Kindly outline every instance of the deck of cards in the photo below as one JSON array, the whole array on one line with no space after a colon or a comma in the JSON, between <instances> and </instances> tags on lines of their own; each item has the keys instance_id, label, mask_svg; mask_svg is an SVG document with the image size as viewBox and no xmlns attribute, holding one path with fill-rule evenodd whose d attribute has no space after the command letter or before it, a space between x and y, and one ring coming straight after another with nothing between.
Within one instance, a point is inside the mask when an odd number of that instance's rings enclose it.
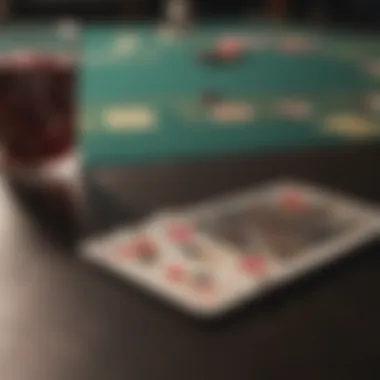
<instances>
[{"instance_id":1,"label":"deck of cards","mask_svg":"<svg viewBox=\"0 0 380 380\"><path fill-rule=\"evenodd\" d=\"M211 318L218 317L242 304L265 294L308 272L349 253L354 249L379 235L379 218L373 207L332 192L293 182L282 182L257 187L240 193L203 203L185 210L156 215L141 225L123 228L104 236L92 238L82 244L81 249L82 258L150 291L186 312L198 317Z\"/></svg>"}]
</instances>

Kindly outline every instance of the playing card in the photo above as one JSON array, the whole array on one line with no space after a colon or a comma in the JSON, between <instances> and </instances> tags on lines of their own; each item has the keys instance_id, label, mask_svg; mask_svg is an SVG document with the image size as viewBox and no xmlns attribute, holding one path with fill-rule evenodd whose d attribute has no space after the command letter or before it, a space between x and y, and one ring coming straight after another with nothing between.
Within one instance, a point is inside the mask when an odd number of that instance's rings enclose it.
<instances>
[{"instance_id":1,"label":"playing card","mask_svg":"<svg viewBox=\"0 0 380 380\"><path fill-rule=\"evenodd\" d=\"M154 234L165 245L165 255L168 259L169 272L167 278L170 282L178 283L178 271L182 277L186 273L185 280L182 280L185 292L183 301L190 307L193 313L204 316L214 316L229 308L243 298L251 295L253 291L262 287L270 276L275 273L275 266L265 254L255 250L241 258L233 249L221 240L214 239L202 233L194 222L181 213L174 213L170 214L163 214L156 218L153 224Z\"/></svg>"},{"instance_id":2,"label":"playing card","mask_svg":"<svg viewBox=\"0 0 380 380\"><path fill-rule=\"evenodd\" d=\"M119 266L121 271L127 264L142 264L150 262L154 260L158 249L154 240L150 238L148 231L139 226L135 227L126 226L118 228L116 231L99 237L93 237L82 244L81 249L85 258L89 259L113 268Z\"/></svg>"},{"instance_id":3,"label":"playing card","mask_svg":"<svg viewBox=\"0 0 380 380\"><path fill-rule=\"evenodd\" d=\"M215 317L250 299L255 298L283 284L348 252L359 245L378 235L379 227L378 214L369 206L334 193L298 183L283 182L259 187L192 207L183 211L160 213L133 229L126 227L99 238L91 239L82 246L82 257L103 267L127 280L134 282L187 312L202 317Z\"/></svg>"},{"instance_id":4,"label":"playing card","mask_svg":"<svg viewBox=\"0 0 380 380\"><path fill-rule=\"evenodd\" d=\"M342 243L355 242L354 236L359 235L367 229L372 231L376 223L377 217L369 208L357 202L348 200L342 196L302 185L288 183L270 186L224 198L213 203L201 205L190 213L200 232L219 240L224 241L242 254L251 252L257 244L262 249L267 249L271 256L277 260L281 261L300 256L306 256L315 249L338 241Z\"/></svg>"},{"instance_id":5,"label":"playing card","mask_svg":"<svg viewBox=\"0 0 380 380\"><path fill-rule=\"evenodd\" d=\"M169 252L182 262L187 262L191 265L197 262L211 262L216 259L215 251L218 249L212 246L213 242L206 239L198 233L197 226L192 223L188 218L179 213L165 213L157 216L152 224L156 235L165 245Z\"/></svg>"},{"instance_id":6,"label":"playing card","mask_svg":"<svg viewBox=\"0 0 380 380\"><path fill-rule=\"evenodd\" d=\"M228 274L226 268L228 261L223 261L223 265L213 272L207 262L201 254L207 255L213 248L204 246L199 241L190 242L190 237L178 220L172 222L167 218L157 217L134 229L121 228L116 232L97 238L93 238L81 245L82 258L108 270L122 279L131 280L144 288L173 303L183 310L193 314L206 316L215 313L229 300L233 298L234 286L224 286L224 292L220 279L228 280ZM200 256L195 257L195 253Z\"/></svg>"}]
</instances>

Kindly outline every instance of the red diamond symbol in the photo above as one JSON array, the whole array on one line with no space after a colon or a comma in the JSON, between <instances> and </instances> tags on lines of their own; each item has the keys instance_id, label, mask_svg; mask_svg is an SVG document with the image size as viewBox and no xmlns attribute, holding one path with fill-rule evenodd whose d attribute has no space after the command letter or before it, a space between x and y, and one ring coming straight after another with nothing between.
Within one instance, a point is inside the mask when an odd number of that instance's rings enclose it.
<instances>
[{"instance_id":1,"label":"red diamond symbol","mask_svg":"<svg viewBox=\"0 0 380 380\"><path fill-rule=\"evenodd\" d=\"M169 266L166 271L166 278L171 282L175 283L179 283L184 281L186 277L186 271L181 266L173 265L171 266Z\"/></svg>"},{"instance_id":2,"label":"red diamond symbol","mask_svg":"<svg viewBox=\"0 0 380 380\"><path fill-rule=\"evenodd\" d=\"M266 264L264 259L259 255L249 255L251 256L244 257L241 262L242 267L245 272L250 274L261 275L265 274L266 270Z\"/></svg>"},{"instance_id":3,"label":"red diamond symbol","mask_svg":"<svg viewBox=\"0 0 380 380\"><path fill-rule=\"evenodd\" d=\"M171 226L170 226L168 231L169 235L174 241L182 243L190 242L193 238L194 236L194 232L192 227L186 224L175 224Z\"/></svg>"}]
</instances>

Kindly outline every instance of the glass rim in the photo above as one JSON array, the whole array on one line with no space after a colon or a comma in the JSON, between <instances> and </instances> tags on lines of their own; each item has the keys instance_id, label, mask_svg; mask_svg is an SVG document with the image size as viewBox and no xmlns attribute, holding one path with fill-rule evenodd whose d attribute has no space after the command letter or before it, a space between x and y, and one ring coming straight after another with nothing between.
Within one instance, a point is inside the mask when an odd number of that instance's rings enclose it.
<instances>
[{"instance_id":1,"label":"glass rim","mask_svg":"<svg viewBox=\"0 0 380 380\"><path fill-rule=\"evenodd\" d=\"M28 70L46 66L47 65L51 65L57 68L69 68L74 67L78 63L77 54L68 52L54 52L43 49L35 49L31 48L29 49L25 49L15 50L11 52L4 53L0 53L0 69L5 69L10 68L18 70Z\"/></svg>"}]
</instances>

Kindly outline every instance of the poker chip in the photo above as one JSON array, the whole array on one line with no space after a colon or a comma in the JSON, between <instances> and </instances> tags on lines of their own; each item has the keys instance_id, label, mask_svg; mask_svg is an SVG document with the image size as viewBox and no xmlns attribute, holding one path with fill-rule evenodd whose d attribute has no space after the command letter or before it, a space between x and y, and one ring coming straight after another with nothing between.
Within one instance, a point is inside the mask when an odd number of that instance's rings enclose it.
<instances>
[{"instance_id":1,"label":"poker chip","mask_svg":"<svg viewBox=\"0 0 380 380\"><path fill-rule=\"evenodd\" d=\"M211 116L214 121L225 123L233 123L246 122L252 119L253 115L253 109L250 105L240 102L231 102L223 101L213 107L211 111Z\"/></svg>"},{"instance_id":2,"label":"poker chip","mask_svg":"<svg viewBox=\"0 0 380 380\"><path fill-rule=\"evenodd\" d=\"M290 99L285 99L280 103L279 108L279 112L282 117L299 119L307 117L311 115L312 108L310 103L304 100Z\"/></svg>"},{"instance_id":3,"label":"poker chip","mask_svg":"<svg viewBox=\"0 0 380 380\"><path fill-rule=\"evenodd\" d=\"M222 38L220 42L217 44L215 51L216 49L217 54L225 59L232 59L236 58L242 54L244 50L246 45L245 40L241 38L231 37L225 37L227 38Z\"/></svg>"},{"instance_id":4,"label":"poker chip","mask_svg":"<svg viewBox=\"0 0 380 380\"><path fill-rule=\"evenodd\" d=\"M230 63L235 61L242 56L246 49L247 45L245 39L241 38L231 37L225 37L220 39L216 45L212 49L201 56L203 62L209 63L216 64Z\"/></svg>"},{"instance_id":5,"label":"poker chip","mask_svg":"<svg viewBox=\"0 0 380 380\"><path fill-rule=\"evenodd\" d=\"M142 105L136 106L120 106L116 107L108 108L103 111L103 118L107 125L107 129L112 130L129 131L140 132L144 131L146 132L154 129L157 123L157 116L155 111L149 107L143 106Z\"/></svg>"},{"instance_id":6,"label":"poker chip","mask_svg":"<svg viewBox=\"0 0 380 380\"><path fill-rule=\"evenodd\" d=\"M122 35L115 39L114 45L113 48L113 53L118 54L116 55L126 56L132 53L136 48L138 44L138 40L136 36L134 35Z\"/></svg>"},{"instance_id":7,"label":"poker chip","mask_svg":"<svg viewBox=\"0 0 380 380\"><path fill-rule=\"evenodd\" d=\"M374 122L365 117L360 115L350 114L338 114L336 115L332 115L327 118L324 123L325 126L325 130L331 133L337 134L357 139L371 137L379 134L380 132L377 128Z\"/></svg>"}]
</instances>

